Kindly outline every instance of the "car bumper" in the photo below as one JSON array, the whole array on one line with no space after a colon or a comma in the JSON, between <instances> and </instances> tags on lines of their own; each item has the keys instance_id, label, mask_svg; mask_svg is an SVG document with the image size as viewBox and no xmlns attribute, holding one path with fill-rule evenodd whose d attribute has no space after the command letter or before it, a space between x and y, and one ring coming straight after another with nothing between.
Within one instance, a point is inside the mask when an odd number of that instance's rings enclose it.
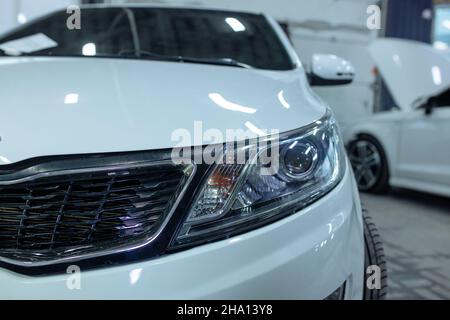
<instances>
[{"instance_id":1,"label":"car bumper","mask_svg":"<svg viewBox=\"0 0 450 320\"><path fill-rule=\"evenodd\" d=\"M146 262L83 272L78 277L70 274L42 277L32 277L21 275L5 270L0 270L0 299L324 299L345 283L345 299L361 299L363 290L364 244L361 209L358 194L350 171L348 169L343 181L328 195L296 214L263 228L226 240L206 245Z\"/></svg>"}]
</instances>

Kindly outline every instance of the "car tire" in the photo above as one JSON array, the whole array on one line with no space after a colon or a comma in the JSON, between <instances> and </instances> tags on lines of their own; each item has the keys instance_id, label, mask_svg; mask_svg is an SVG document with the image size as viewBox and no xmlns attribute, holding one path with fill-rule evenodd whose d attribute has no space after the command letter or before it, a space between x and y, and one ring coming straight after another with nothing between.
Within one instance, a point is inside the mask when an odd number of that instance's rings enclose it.
<instances>
[{"instance_id":1,"label":"car tire","mask_svg":"<svg viewBox=\"0 0 450 320\"><path fill-rule=\"evenodd\" d=\"M351 142L348 147L348 155L354 171L356 180L360 191L379 194L386 192L389 186L389 169L386 155L383 148L377 139L369 135L359 135L358 138Z\"/></svg>"},{"instance_id":2,"label":"car tire","mask_svg":"<svg viewBox=\"0 0 450 320\"><path fill-rule=\"evenodd\" d=\"M386 298L387 290L387 273L385 256L382 242L378 231L372 219L368 214L366 210L363 210L364 231L365 253L364 287L363 298L365 300L382 300ZM374 289L369 287L368 283L372 283L371 279L369 279L373 274L369 268L371 266L379 266L380 283L380 287Z\"/></svg>"}]
</instances>

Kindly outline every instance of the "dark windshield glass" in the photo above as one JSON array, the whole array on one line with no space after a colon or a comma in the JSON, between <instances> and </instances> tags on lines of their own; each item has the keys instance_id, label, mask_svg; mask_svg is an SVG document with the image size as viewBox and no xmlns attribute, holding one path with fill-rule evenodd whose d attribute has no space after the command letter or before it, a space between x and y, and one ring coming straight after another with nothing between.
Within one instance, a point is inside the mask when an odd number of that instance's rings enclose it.
<instances>
[{"instance_id":1,"label":"dark windshield glass","mask_svg":"<svg viewBox=\"0 0 450 320\"><path fill-rule=\"evenodd\" d=\"M81 30L69 30L66 25L69 15L65 12L58 12L24 26L0 39L0 48L4 53L10 54L4 47L19 50L14 54L61 56L87 56L125 58L143 58L182 57L198 59L206 59L210 62L216 59L227 59L256 68L278 70L288 70L293 68L293 64L280 40L266 19L260 15L216 11L181 9L141 8L90 8L81 10ZM31 36L34 42L44 43L44 48L37 46L35 50L21 51L17 48L22 48L20 41L29 42ZM11 40L19 40L19 47L16 42Z\"/></svg>"}]
</instances>

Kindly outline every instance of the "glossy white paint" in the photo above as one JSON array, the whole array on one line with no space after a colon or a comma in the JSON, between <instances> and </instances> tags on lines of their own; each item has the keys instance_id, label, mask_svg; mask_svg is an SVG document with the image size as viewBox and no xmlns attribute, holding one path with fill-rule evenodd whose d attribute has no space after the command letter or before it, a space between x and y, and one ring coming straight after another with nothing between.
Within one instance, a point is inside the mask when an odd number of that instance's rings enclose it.
<instances>
[{"instance_id":1,"label":"glossy white paint","mask_svg":"<svg viewBox=\"0 0 450 320\"><path fill-rule=\"evenodd\" d=\"M450 87L450 58L442 52L427 44L406 40L390 39L389 38L376 40L370 45L369 50L396 102L402 109L411 109L426 101L426 98L436 95Z\"/></svg>"},{"instance_id":2,"label":"glossy white paint","mask_svg":"<svg viewBox=\"0 0 450 320\"><path fill-rule=\"evenodd\" d=\"M209 8L244 11L267 14L279 21L288 22L291 33L291 39L304 63L309 66L313 54L318 52L334 54L347 59L356 67L355 81L349 85L314 87L313 89L319 96L330 104L338 121L343 128L373 113L373 86L375 78L372 72L374 64L368 53L367 47L370 41L377 36L377 30L369 30L366 25L367 15L366 11L368 6L373 4L373 0L342 0L338 1L332 0L299 1L287 0L258 0L256 7L254 1L230 0L196 0L194 4L193 0L161 0L153 2L155 6L168 5ZM113 3L128 3L123 0L117 0ZM336 12L345 12L345 15L336 14Z\"/></svg>"},{"instance_id":3,"label":"glossy white paint","mask_svg":"<svg viewBox=\"0 0 450 320\"><path fill-rule=\"evenodd\" d=\"M0 282L5 290L0 290L0 299L197 299L323 299L340 286L343 282L347 280L346 299L361 299L362 295L364 249L362 240L363 232L360 211L359 199L352 176L349 169L342 183L328 195L299 213L266 227L223 241L203 246L150 261L102 270L86 271L81 273L81 290L68 290L66 285L69 275L32 278L0 270Z\"/></svg>"},{"instance_id":4,"label":"glossy white paint","mask_svg":"<svg viewBox=\"0 0 450 320\"><path fill-rule=\"evenodd\" d=\"M353 81L355 73L355 70L351 63L348 61L335 55L329 54L314 54L312 58L311 69L312 73L321 78L332 81Z\"/></svg>"},{"instance_id":5,"label":"glossy white paint","mask_svg":"<svg viewBox=\"0 0 450 320\"><path fill-rule=\"evenodd\" d=\"M141 150L171 148L179 142L171 140L174 130L183 128L193 131L194 121L202 121L203 129L249 129L255 137L264 133L264 129L291 130L310 124L324 115L327 107L311 90L297 55L275 20L268 18L297 66L296 70L281 72L243 69L220 66L165 62L88 58L0 58L1 103L9 112L0 118L0 164L7 164L39 156ZM288 298L323 299L347 280L346 299L361 299L363 286L364 248L362 218L358 195L349 164L342 182L328 195L294 215L263 228L226 240L145 262L111 268L82 272L81 290L67 290L67 275L32 278L0 269L0 282L6 290L0 290L0 298L39 299L88 299L93 298L164 299L229 299Z\"/></svg>"},{"instance_id":6,"label":"glossy white paint","mask_svg":"<svg viewBox=\"0 0 450 320\"><path fill-rule=\"evenodd\" d=\"M436 108L431 115L427 116L422 109L410 111L401 122L401 134L399 138L399 147L398 151L399 157L398 172L398 176L393 179L393 184L404 184L409 187L413 187L417 182L419 190L421 188L427 191L444 195L450 197L450 106L444 107Z\"/></svg>"},{"instance_id":7,"label":"glossy white paint","mask_svg":"<svg viewBox=\"0 0 450 320\"><path fill-rule=\"evenodd\" d=\"M0 85L2 89L1 104L8 107L8 113L0 118L0 156L14 162L38 156L108 152L171 148L180 141L172 141L172 133L179 128L193 131L195 121L202 121L204 130L212 128L219 129L225 135L226 129L247 129L245 124L249 122L261 130L276 129L286 131L304 126L318 119L325 114L325 108L319 99L309 93L309 88L302 67L292 71L280 72L251 70L229 67L181 63L91 58L18 58L2 57L0 61ZM279 99L279 93L283 92L284 101Z\"/></svg>"},{"instance_id":8,"label":"glossy white paint","mask_svg":"<svg viewBox=\"0 0 450 320\"><path fill-rule=\"evenodd\" d=\"M390 172L390 185L414 189L450 197L450 106L439 107L434 109L431 115L426 115L423 108L417 108L418 102L440 93L450 87L450 60L444 59L440 53L428 45L407 41L386 39L372 45L375 60L379 61L379 67L395 98L401 106L401 110L395 110L388 112L377 114L353 126L344 132L344 138L347 143L363 133L371 135L379 141L385 150L388 159ZM440 69L438 77L437 73L436 68Z\"/></svg>"}]
</instances>

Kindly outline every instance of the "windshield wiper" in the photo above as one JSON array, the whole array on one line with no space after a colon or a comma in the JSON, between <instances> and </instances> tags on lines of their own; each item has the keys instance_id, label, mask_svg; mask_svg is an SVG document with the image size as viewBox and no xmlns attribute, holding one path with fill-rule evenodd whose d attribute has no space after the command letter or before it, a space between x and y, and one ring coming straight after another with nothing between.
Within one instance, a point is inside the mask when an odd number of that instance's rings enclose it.
<instances>
[{"instance_id":1,"label":"windshield wiper","mask_svg":"<svg viewBox=\"0 0 450 320\"><path fill-rule=\"evenodd\" d=\"M196 58L192 57L178 56L164 55L146 51L122 50L118 55L122 57L128 57L132 58L134 57L144 59L168 61L180 62L193 63L208 64L228 66L238 67L243 68L250 69L254 68L249 65L242 63L231 58Z\"/></svg>"},{"instance_id":2,"label":"windshield wiper","mask_svg":"<svg viewBox=\"0 0 450 320\"><path fill-rule=\"evenodd\" d=\"M250 69L254 68L249 65L243 63L231 58L199 58L185 57L181 56L177 58L179 58L181 62L201 63L205 64L209 64L220 65L238 67L243 68Z\"/></svg>"},{"instance_id":3,"label":"windshield wiper","mask_svg":"<svg viewBox=\"0 0 450 320\"><path fill-rule=\"evenodd\" d=\"M249 69L253 69L253 67L244 63L243 63L231 58L196 58L192 57L178 56L164 55L146 51L123 50L118 53L118 57L124 58L147 59L149 60L166 61L188 63L206 64L228 66L244 68ZM18 55L11 55L4 51L5 50L0 49L0 56L32 56L32 54L22 53ZM39 56L54 56L51 52L46 54L33 54ZM63 56L69 56L78 57L78 55L60 55ZM115 58L112 55L111 58Z\"/></svg>"}]
</instances>

